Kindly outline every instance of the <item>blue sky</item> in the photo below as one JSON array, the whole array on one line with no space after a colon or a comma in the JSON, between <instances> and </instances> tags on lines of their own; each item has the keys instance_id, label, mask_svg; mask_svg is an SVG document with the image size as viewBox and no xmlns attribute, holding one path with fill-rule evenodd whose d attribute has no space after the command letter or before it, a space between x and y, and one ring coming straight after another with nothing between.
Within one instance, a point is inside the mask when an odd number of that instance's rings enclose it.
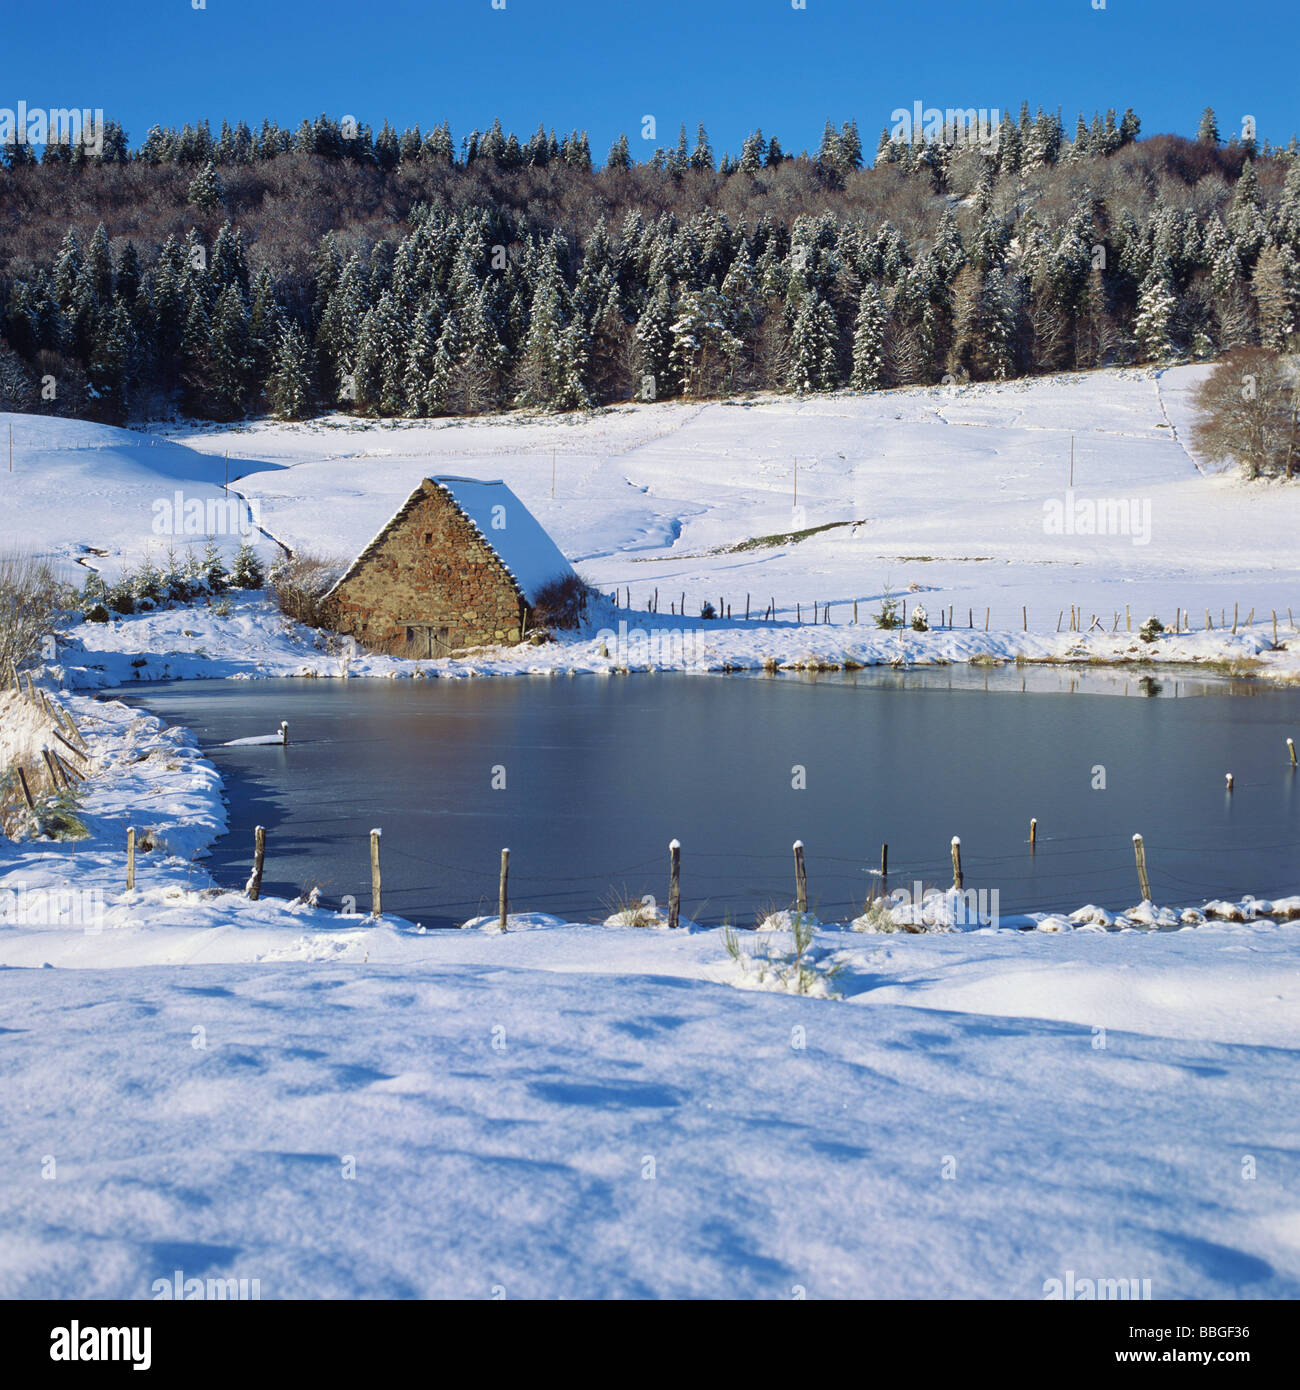
<instances>
[{"instance_id":1,"label":"blue sky","mask_svg":"<svg viewBox=\"0 0 1300 1390\"><path fill-rule=\"evenodd\" d=\"M1172 130L1192 135L1202 106L1215 106L1225 138L1247 112L1256 118L1260 137L1283 142L1300 129L1296 59L1300 12L1295 0L1266 0L1248 5L1209 0L1087 0L931 0L924 4L807 0L805 10L781 0L512 0L493 10L491 0L203 0L133 0L107 9L97 0L62 0L58 6L10 6L3 25L0 107L98 107L125 126L135 146L152 123L273 118L287 125L319 112L426 127L447 117L457 138L497 116L523 136L537 127L587 128L598 160L621 129L632 138L634 157L645 158L654 146L639 140L643 115L656 116L659 143L672 143L681 122L706 124L715 152L737 151L745 133L759 124L789 151L816 145L825 119L857 118L869 154L892 109L920 100L928 106L1018 109L1019 101L1062 107L1070 131L1076 111L1132 104L1143 120L1143 136Z\"/></svg>"}]
</instances>

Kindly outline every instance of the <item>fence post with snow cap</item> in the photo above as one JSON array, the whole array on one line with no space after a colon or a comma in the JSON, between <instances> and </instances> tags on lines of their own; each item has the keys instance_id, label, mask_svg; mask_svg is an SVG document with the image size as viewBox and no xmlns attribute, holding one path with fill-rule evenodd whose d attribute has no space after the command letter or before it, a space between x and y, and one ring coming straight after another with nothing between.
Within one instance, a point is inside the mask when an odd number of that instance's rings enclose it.
<instances>
[{"instance_id":1,"label":"fence post with snow cap","mask_svg":"<svg viewBox=\"0 0 1300 1390\"><path fill-rule=\"evenodd\" d=\"M508 907L508 890L509 856L510 852L508 848L502 848L501 853L499 885L499 926L502 931L507 931Z\"/></svg>"},{"instance_id":2,"label":"fence post with snow cap","mask_svg":"<svg viewBox=\"0 0 1300 1390\"><path fill-rule=\"evenodd\" d=\"M280 730L284 746L288 746L289 742L289 727L287 721L281 721L280 726Z\"/></svg>"},{"instance_id":3,"label":"fence post with snow cap","mask_svg":"<svg viewBox=\"0 0 1300 1390\"><path fill-rule=\"evenodd\" d=\"M134 826L127 826L127 855L126 888L128 892L134 890L135 884L135 865L136 831Z\"/></svg>"},{"instance_id":4,"label":"fence post with snow cap","mask_svg":"<svg viewBox=\"0 0 1300 1390\"><path fill-rule=\"evenodd\" d=\"M1152 895L1147 870L1143 837L1135 832L1133 836L1136 864L1139 880L1140 890L1143 896L1143 901L1152 902Z\"/></svg>"},{"instance_id":5,"label":"fence post with snow cap","mask_svg":"<svg viewBox=\"0 0 1300 1390\"><path fill-rule=\"evenodd\" d=\"M953 836L951 842L954 882L952 887L959 892L963 889L963 878L961 858L961 844L959 836Z\"/></svg>"},{"instance_id":6,"label":"fence post with snow cap","mask_svg":"<svg viewBox=\"0 0 1300 1390\"><path fill-rule=\"evenodd\" d=\"M264 864L266 835L264 826L256 826L255 831L254 863L252 872L246 886L246 894L250 900L255 901L259 900Z\"/></svg>"},{"instance_id":7,"label":"fence post with snow cap","mask_svg":"<svg viewBox=\"0 0 1300 1390\"><path fill-rule=\"evenodd\" d=\"M675 930L679 924L680 900L680 842L674 838L669 844L670 870L668 927Z\"/></svg>"},{"instance_id":8,"label":"fence post with snow cap","mask_svg":"<svg viewBox=\"0 0 1300 1390\"><path fill-rule=\"evenodd\" d=\"M1031 818L1029 830L1029 842L1031 853L1036 852L1037 818Z\"/></svg>"},{"instance_id":9,"label":"fence post with snow cap","mask_svg":"<svg viewBox=\"0 0 1300 1390\"><path fill-rule=\"evenodd\" d=\"M1226 791L1230 793L1233 789L1234 781L1233 774L1230 772L1225 775Z\"/></svg>"},{"instance_id":10,"label":"fence post with snow cap","mask_svg":"<svg viewBox=\"0 0 1300 1390\"><path fill-rule=\"evenodd\" d=\"M802 841L795 840L793 847L796 875L796 907L799 914L803 915L807 913L807 892L806 871L804 859L804 847Z\"/></svg>"},{"instance_id":11,"label":"fence post with snow cap","mask_svg":"<svg viewBox=\"0 0 1300 1390\"><path fill-rule=\"evenodd\" d=\"M381 878L380 855L380 839L383 831L379 828L372 828L370 832L370 849L372 896L372 916L378 918L381 914Z\"/></svg>"}]
</instances>

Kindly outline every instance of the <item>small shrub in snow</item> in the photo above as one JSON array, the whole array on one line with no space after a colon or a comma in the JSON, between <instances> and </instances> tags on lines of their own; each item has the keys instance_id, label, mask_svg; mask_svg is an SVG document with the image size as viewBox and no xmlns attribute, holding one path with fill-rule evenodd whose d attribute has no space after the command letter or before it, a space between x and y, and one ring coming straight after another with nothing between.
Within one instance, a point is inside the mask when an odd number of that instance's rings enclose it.
<instances>
[{"instance_id":1,"label":"small shrub in snow","mask_svg":"<svg viewBox=\"0 0 1300 1390\"><path fill-rule=\"evenodd\" d=\"M51 629L64 601L64 592L46 563L29 557L11 554L0 556L0 671L7 673L10 661L19 666L38 651L43 638Z\"/></svg>"},{"instance_id":2,"label":"small shrub in snow","mask_svg":"<svg viewBox=\"0 0 1300 1390\"><path fill-rule=\"evenodd\" d=\"M86 621L98 623L105 623L111 620L108 608L102 603L97 602L90 607L85 614Z\"/></svg>"},{"instance_id":3,"label":"small shrub in snow","mask_svg":"<svg viewBox=\"0 0 1300 1390\"><path fill-rule=\"evenodd\" d=\"M333 558L300 549L272 571L269 580L269 587L280 609L287 617L310 626L319 626L321 621L320 602L347 566Z\"/></svg>"},{"instance_id":4,"label":"small shrub in snow","mask_svg":"<svg viewBox=\"0 0 1300 1390\"><path fill-rule=\"evenodd\" d=\"M133 590L137 608L149 608L157 605L164 596L164 588L163 575L148 555L132 579Z\"/></svg>"},{"instance_id":5,"label":"small shrub in snow","mask_svg":"<svg viewBox=\"0 0 1300 1390\"><path fill-rule=\"evenodd\" d=\"M835 998L831 986L842 967L814 949L817 921L809 914L796 912L783 914L770 913L761 919L761 924L768 924L784 914L789 923L788 937L784 932L769 929L769 933L758 939L763 942L762 950L745 950L737 932L730 926L724 927L723 942L728 954L738 968L740 985L796 994ZM787 950L780 943L783 938L790 944Z\"/></svg>"},{"instance_id":6,"label":"small shrub in snow","mask_svg":"<svg viewBox=\"0 0 1300 1390\"><path fill-rule=\"evenodd\" d=\"M1156 617L1151 615L1141 626L1139 630L1139 638L1146 643L1154 643L1165 631L1164 624Z\"/></svg>"},{"instance_id":7,"label":"small shrub in snow","mask_svg":"<svg viewBox=\"0 0 1300 1390\"><path fill-rule=\"evenodd\" d=\"M261 589L265 583L265 568L249 543L245 541L239 545L233 560L230 573L230 582L235 587L247 590Z\"/></svg>"},{"instance_id":8,"label":"small shrub in snow","mask_svg":"<svg viewBox=\"0 0 1300 1390\"><path fill-rule=\"evenodd\" d=\"M892 630L902 627L902 620L900 612L900 602L893 595L888 582L884 587L881 602L881 607L874 617L875 626L879 629Z\"/></svg>"},{"instance_id":9,"label":"small shrub in snow","mask_svg":"<svg viewBox=\"0 0 1300 1390\"><path fill-rule=\"evenodd\" d=\"M204 581L209 592L215 594L220 593L227 587L229 576L222 559L220 551L214 539L209 538L206 544L202 560L202 572Z\"/></svg>"},{"instance_id":10,"label":"small shrub in snow","mask_svg":"<svg viewBox=\"0 0 1300 1390\"><path fill-rule=\"evenodd\" d=\"M594 592L590 585L577 574L571 574L549 582L537 591L532 607L533 621L536 626L547 629L575 629L585 617Z\"/></svg>"},{"instance_id":11,"label":"small shrub in snow","mask_svg":"<svg viewBox=\"0 0 1300 1390\"><path fill-rule=\"evenodd\" d=\"M661 912L655 899L650 895L639 899L626 893L620 896L615 895L607 905L608 914L604 921L605 926L636 927L654 929L665 929L668 924L667 915Z\"/></svg>"},{"instance_id":12,"label":"small shrub in snow","mask_svg":"<svg viewBox=\"0 0 1300 1390\"><path fill-rule=\"evenodd\" d=\"M108 592L108 606L113 612L124 615L133 614L136 610L136 602L133 581L128 577L124 577L111 587Z\"/></svg>"},{"instance_id":13,"label":"small shrub in snow","mask_svg":"<svg viewBox=\"0 0 1300 1390\"><path fill-rule=\"evenodd\" d=\"M910 625L913 630L920 632L929 631L928 616L923 606L918 603L914 609L910 621Z\"/></svg>"},{"instance_id":14,"label":"small shrub in snow","mask_svg":"<svg viewBox=\"0 0 1300 1390\"><path fill-rule=\"evenodd\" d=\"M705 601L701 608L700 617L704 620L717 620L718 614L711 602Z\"/></svg>"}]
</instances>

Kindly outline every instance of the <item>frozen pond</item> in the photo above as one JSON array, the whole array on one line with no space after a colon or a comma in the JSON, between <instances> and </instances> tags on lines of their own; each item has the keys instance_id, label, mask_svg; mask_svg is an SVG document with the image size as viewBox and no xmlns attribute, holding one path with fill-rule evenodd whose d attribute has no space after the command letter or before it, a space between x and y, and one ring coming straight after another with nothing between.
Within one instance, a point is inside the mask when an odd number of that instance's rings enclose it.
<instances>
[{"instance_id":1,"label":"frozen pond","mask_svg":"<svg viewBox=\"0 0 1300 1390\"><path fill-rule=\"evenodd\" d=\"M1002 914L1098 903L1115 911L1138 901L1131 834L1143 833L1155 900L1174 906L1217 896L1273 896L1300 890L1297 776L1286 761L1285 737L1300 737L1300 692L1205 680L946 668L931 672L877 670L813 678L678 675L460 680L186 681L125 692L171 722L191 726L226 780L231 828L208 862L219 883L236 887L248 876L255 825L269 831L264 892L290 896L318 884L324 905L370 907L368 830L383 827L384 910L434 927L495 910L500 847L511 848L511 908L597 921L617 898L666 897L668 841L682 841L682 914L751 926L759 912L793 899L792 841L805 842L810 906L829 921L859 910L888 842L890 887L951 882L950 837L961 836L966 888L998 890ZM272 732L283 718L291 723L290 747L220 747L227 740ZM1039 820L1036 854L1027 845L1030 817Z\"/></svg>"}]
</instances>

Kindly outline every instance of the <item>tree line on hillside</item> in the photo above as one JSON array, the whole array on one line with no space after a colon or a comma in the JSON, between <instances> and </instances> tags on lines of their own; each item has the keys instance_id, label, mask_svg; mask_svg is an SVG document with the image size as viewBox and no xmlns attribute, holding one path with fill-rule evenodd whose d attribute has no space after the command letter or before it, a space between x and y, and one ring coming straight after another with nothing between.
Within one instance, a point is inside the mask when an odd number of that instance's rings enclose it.
<instances>
[{"instance_id":1,"label":"tree line on hillside","mask_svg":"<svg viewBox=\"0 0 1300 1390\"><path fill-rule=\"evenodd\" d=\"M454 147L449 129L354 131L323 117L291 135L276 126L153 130L136 152L116 135L98 161L66 150L35 165L10 153L0 177L0 218L17 213L24 231L0 257L0 408L55 411L117 421L173 408L222 421L268 411L288 420L338 408L375 416L443 416L521 407L570 411L633 398L705 397L769 389L804 393L973 380L1128 363L1207 359L1235 349L1288 352L1300 321L1300 157L1244 139L1223 144L1209 110L1195 139L1141 139L1133 111L1079 120L1069 140L1058 116L1024 107L989 139L882 136L873 168L864 168L856 123L828 124L817 154L791 157L758 131L718 164L703 130L634 164L624 137L597 170L582 132L520 141L496 125ZM59 207L75 214L46 251Z\"/></svg>"}]
</instances>

